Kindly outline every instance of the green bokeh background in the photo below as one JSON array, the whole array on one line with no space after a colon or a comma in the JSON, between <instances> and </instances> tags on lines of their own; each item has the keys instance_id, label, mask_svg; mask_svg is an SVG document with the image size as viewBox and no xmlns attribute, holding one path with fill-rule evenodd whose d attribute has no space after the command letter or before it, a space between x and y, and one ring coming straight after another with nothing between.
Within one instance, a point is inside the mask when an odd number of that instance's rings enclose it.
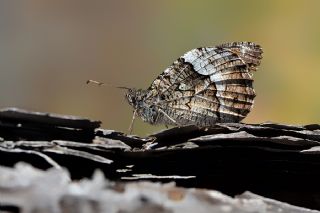
<instances>
[{"instance_id":1,"label":"green bokeh background","mask_svg":"<svg viewBox=\"0 0 320 213\"><path fill-rule=\"evenodd\" d=\"M126 131L131 120L132 110L123 97L123 91L112 88L104 88L85 85L86 79L93 79L117 85L140 88L147 88L158 75L177 58L188 50L202 46L210 46L231 41L252 41L260 44L264 50L264 57L261 67L254 75L256 93L255 106L244 122L253 123L268 121L298 124L319 123L320 117L320 81L320 0L271 0L267 1L251 0L244 1L236 0L171 1L123 0L106 1L100 0L80 1L36 0L26 1L0 1L0 107L16 106L34 110L77 115L102 120L104 128ZM159 130L162 126L155 127L137 120L134 130L135 134L144 135Z\"/></svg>"}]
</instances>

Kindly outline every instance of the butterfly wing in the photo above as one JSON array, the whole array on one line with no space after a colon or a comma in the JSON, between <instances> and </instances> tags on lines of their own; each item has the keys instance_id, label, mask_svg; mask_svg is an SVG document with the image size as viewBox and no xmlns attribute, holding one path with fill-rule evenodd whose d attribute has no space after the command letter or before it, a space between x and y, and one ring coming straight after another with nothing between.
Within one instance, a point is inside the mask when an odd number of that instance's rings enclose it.
<instances>
[{"instance_id":1,"label":"butterfly wing","mask_svg":"<svg viewBox=\"0 0 320 213\"><path fill-rule=\"evenodd\" d=\"M252 84L252 71L256 70L262 58L262 50L260 46L250 42L236 42L223 44L215 47L196 48L188 52L178 59L160 75L154 81L148 90L149 92L147 99L152 99L154 103L161 112L156 123L172 124L206 126L219 122L238 122L244 118L249 112L252 106L255 93Z\"/></svg>"}]
</instances>

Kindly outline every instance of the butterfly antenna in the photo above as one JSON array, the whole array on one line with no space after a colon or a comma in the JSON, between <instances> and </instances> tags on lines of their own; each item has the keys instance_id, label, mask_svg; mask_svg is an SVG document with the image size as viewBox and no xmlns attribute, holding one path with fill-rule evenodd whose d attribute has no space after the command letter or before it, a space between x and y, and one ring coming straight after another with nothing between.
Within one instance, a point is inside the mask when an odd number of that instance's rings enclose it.
<instances>
[{"instance_id":1,"label":"butterfly antenna","mask_svg":"<svg viewBox=\"0 0 320 213\"><path fill-rule=\"evenodd\" d=\"M115 86L111 84L107 83L109 84L103 83L105 82L101 82L94 80L88 80L87 79L86 84L95 84L99 86L107 86L116 88L120 89L124 89L128 90L131 88L120 86Z\"/></svg>"}]
</instances>

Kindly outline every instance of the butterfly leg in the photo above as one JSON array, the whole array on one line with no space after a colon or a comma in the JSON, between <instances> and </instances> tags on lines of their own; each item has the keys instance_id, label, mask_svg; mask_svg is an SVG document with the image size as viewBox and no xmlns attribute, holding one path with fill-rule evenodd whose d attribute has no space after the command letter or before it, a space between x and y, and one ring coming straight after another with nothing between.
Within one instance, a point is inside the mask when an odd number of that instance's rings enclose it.
<instances>
[{"instance_id":1,"label":"butterfly leg","mask_svg":"<svg viewBox=\"0 0 320 213\"><path fill-rule=\"evenodd\" d=\"M131 121L128 131L130 135L132 133L134 121L136 116L136 111L138 110L135 110L132 117L132 121Z\"/></svg>"},{"instance_id":2,"label":"butterfly leg","mask_svg":"<svg viewBox=\"0 0 320 213\"><path fill-rule=\"evenodd\" d=\"M166 113L161 109L159 109L159 113L160 112L171 121L175 124L180 127L181 125L176 121L172 118Z\"/></svg>"},{"instance_id":3,"label":"butterfly leg","mask_svg":"<svg viewBox=\"0 0 320 213\"><path fill-rule=\"evenodd\" d=\"M160 115L159 112L156 118L156 123L158 120ZM165 127L168 129L169 128L167 124L165 124Z\"/></svg>"}]
</instances>

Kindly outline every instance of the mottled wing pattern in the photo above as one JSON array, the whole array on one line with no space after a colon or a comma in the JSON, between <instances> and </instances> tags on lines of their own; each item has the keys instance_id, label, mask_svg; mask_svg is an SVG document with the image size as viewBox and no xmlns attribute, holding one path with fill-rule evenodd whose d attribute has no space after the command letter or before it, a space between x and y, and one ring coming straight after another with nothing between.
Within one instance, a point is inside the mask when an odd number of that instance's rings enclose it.
<instances>
[{"instance_id":1,"label":"mottled wing pattern","mask_svg":"<svg viewBox=\"0 0 320 213\"><path fill-rule=\"evenodd\" d=\"M250 42L236 42L223 44L215 47L208 47L193 49L178 59L169 67L153 82L148 90L148 95L147 99L155 99L155 104L161 111L157 123L185 125L191 124L199 126L207 126L219 122L238 122L244 118L250 111L255 95L252 85L252 71L256 70L262 58L262 50L260 46Z\"/></svg>"}]
</instances>

